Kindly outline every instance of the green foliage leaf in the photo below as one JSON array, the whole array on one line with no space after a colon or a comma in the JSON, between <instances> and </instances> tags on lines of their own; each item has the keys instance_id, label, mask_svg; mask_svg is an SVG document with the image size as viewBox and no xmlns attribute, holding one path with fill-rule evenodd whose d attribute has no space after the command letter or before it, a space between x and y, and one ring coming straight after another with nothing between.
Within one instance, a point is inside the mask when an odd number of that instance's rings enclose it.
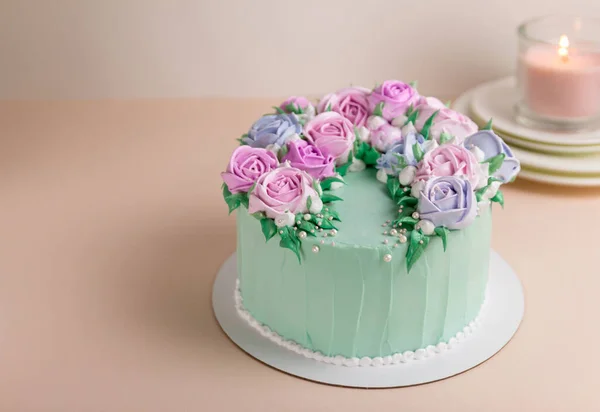
<instances>
[{"instance_id":1,"label":"green foliage leaf","mask_svg":"<svg viewBox=\"0 0 600 412\"><path fill-rule=\"evenodd\" d=\"M416 161L419 162L421 161L424 155L424 153L418 143L414 143L412 148L414 157Z\"/></svg>"},{"instance_id":2,"label":"green foliage leaf","mask_svg":"<svg viewBox=\"0 0 600 412\"><path fill-rule=\"evenodd\" d=\"M411 123L415 124L419 114L419 110L417 109L411 111L410 115L408 115L407 119L404 124L405 125L409 125L407 124Z\"/></svg>"},{"instance_id":3,"label":"green foliage leaf","mask_svg":"<svg viewBox=\"0 0 600 412\"><path fill-rule=\"evenodd\" d=\"M327 203L335 201L343 201L343 199L337 196L327 193L328 194L323 194L321 197L321 199L323 203Z\"/></svg>"},{"instance_id":4,"label":"green foliage leaf","mask_svg":"<svg viewBox=\"0 0 600 412\"><path fill-rule=\"evenodd\" d=\"M326 107L325 110L325 112L329 112L332 111L332 107L330 102Z\"/></svg>"},{"instance_id":5,"label":"green foliage leaf","mask_svg":"<svg viewBox=\"0 0 600 412\"><path fill-rule=\"evenodd\" d=\"M502 182L502 179L492 176L491 175L488 179L488 185L489 185L494 182Z\"/></svg>"},{"instance_id":6,"label":"green foliage leaf","mask_svg":"<svg viewBox=\"0 0 600 412\"><path fill-rule=\"evenodd\" d=\"M301 263L300 248L301 244L300 240L296 235L295 231L289 227L279 228L279 234L281 239L279 245L280 247L288 249L295 253L298 259L298 262Z\"/></svg>"},{"instance_id":7,"label":"green foliage leaf","mask_svg":"<svg viewBox=\"0 0 600 412\"><path fill-rule=\"evenodd\" d=\"M293 103L288 103L290 104L286 105L286 111L290 113L294 113L300 115L298 114L303 114L303 110L300 106Z\"/></svg>"},{"instance_id":8,"label":"green foliage leaf","mask_svg":"<svg viewBox=\"0 0 600 412\"><path fill-rule=\"evenodd\" d=\"M443 131L440 135L440 145L441 145L447 142L452 139L453 136L447 132L445 131Z\"/></svg>"},{"instance_id":9,"label":"green foliage leaf","mask_svg":"<svg viewBox=\"0 0 600 412\"><path fill-rule=\"evenodd\" d=\"M447 100L444 104L446 108L450 108L452 103L452 101L451 100Z\"/></svg>"},{"instance_id":10,"label":"green foliage leaf","mask_svg":"<svg viewBox=\"0 0 600 412\"><path fill-rule=\"evenodd\" d=\"M383 112L384 102L381 102L377 104L374 109L373 114L375 116L383 117Z\"/></svg>"},{"instance_id":11,"label":"green foliage leaf","mask_svg":"<svg viewBox=\"0 0 600 412\"><path fill-rule=\"evenodd\" d=\"M224 199L228 206L229 210L229 214L238 208L243 205L248 209L249 202L247 193L239 192L241 193L232 194L229 190L226 184L223 184L222 191Z\"/></svg>"},{"instance_id":12,"label":"green foliage leaf","mask_svg":"<svg viewBox=\"0 0 600 412\"><path fill-rule=\"evenodd\" d=\"M486 160L484 163L489 163L489 173L491 174L498 170L501 167L506 155L503 153L501 153L491 158Z\"/></svg>"},{"instance_id":13,"label":"green foliage leaf","mask_svg":"<svg viewBox=\"0 0 600 412\"><path fill-rule=\"evenodd\" d=\"M306 206L309 211L312 205L312 198L313 197L309 196L308 195L307 202Z\"/></svg>"},{"instance_id":14,"label":"green foliage leaf","mask_svg":"<svg viewBox=\"0 0 600 412\"><path fill-rule=\"evenodd\" d=\"M441 238L443 246L443 250L446 251L447 245L447 237L449 233L449 231L446 227L442 227L440 226L441 227L436 227L434 231L436 235L437 235Z\"/></svg>"},{"instance_id":15,"label":"green foliage leaf","mask_svg":"<svg viewBox=\"0 0 600 412\"><path fill-rule=\"evenodd\" d=\"M482 129L483 130L492 130L492 124L493 120L491 117L488 122L486 124Z\"/></svg>"},{"instance_id":16,"label":"green foliage leaf","mask_svg":"<svg viewBox=\"0 0 600 412\"><path fill-rule=\"evenodd\" d=\"M405 196L398 200L397 204L402 206L405 207L415 207L418 203L418 199L414 197L410 196Z\"/></svg>"},{"instance_id":17,"label":"green foliage leaf","mask_svg":"<svg viewBox=\"0 0 600 412\"><path fill-rule=\"evenodd\" d=\"M499 203L502 207L503 209L504 205L504 198L503 193L499 190L498 190L495 195L495 196L490 199L491 201Z\"/></svg>"},{"instance_id":18,"label":"green foliage leaf","mask_svg":"<svg viewBox=\"0 0 600 412\"><path fill-rule=\"evenodd\" d=\"M404 216L396 220L398 223L402 223L403 225L407 224L411 225L415 225L418 223L418 219L416 219L411 216Z\"/></svg>"},{"instance_id":19,"label":"green foliage leaf","mask_svg":"<svg viewBox=\"0 0 600 412\"><path fill-rule=\"evenodd\" d=\"M353 153L351 152L349 153L348 162L343 165L336 167L335 171L342 176L345 176L347 172L349 167L352 163L353 157Z\"/></svg>"},{"instance_id":20,"label":"green foliage leaf","mask_svg":"<svg viewBox=\"0 0 600 412\"><path fill-rule=\"evenodd\" d=\"M279 107L277 106L273 106L273 110L274 108L277 114L285 114L285 111Z\"/></svg>"},{"instance_id":21,"label":"green foliage leaf","mask_svg":"<svg viewBox=\"0 0 600 412\"><path fill-rule=\"evenodd\" d=\"M407 266L407 270L409 273L414 264L419 258L429 243L429 237L423 234L418 230L413 230L410 235L409 246L407 252L406 258Z\"/></svg>"},{"instance_id":22,"label":"green foliage leaf","mask_svg":"<svg viewBox=\"0 0 600 412\"><path fill-rule=\"evenodd\" d=\"M323 208L323 210L321 212L325 219L327 219L330 217L332 217L334 221L341 221L338 213L332 206L328 206L327 209L329 210L324 210L327 208Z\"/></svg>"},{"instance_id":23,"label":"green foliage leaf","mask_svg":"<svg viewBox=\"0 0 600 412\"><path fill-rule=\"evenodd\" d=\"M396 176L388 175L387 184L386 184L388 191L389 194L392 199L395 199L396 194L400 188L400 183L397 177Z\"/></svg>"},{"instance_id":24,"label":"green foliage leaf","mask_svg":"<svg viewBox=\"0 0 600 412\"><path fill-rule=\"evenodd\" d=\"M430 132L429 131L432 125L435 118L439 112L439 110L437 110L426 120L421 131L421 135L426 139L424 140L429 140L430 136Z\"/></svg>"},{"instance_id":25,"label":"green foliage leaf","mask_svg":"<svg viewBox=\"0 0 600 412\"><path fill-rule=\"evenodd\" d=\"M263 234L265 237L266 241L270 240L277 232L277 227L275 223L272 219L268 218L264 218L260 220L261 227Z\"/></svg>"},{"instance_id":26,"label":"green foliage leaf","mask_svg":"<svg viewBox=\"0 0 600 412\"><path fill-rule=\"evenodd\" d=\"M320 227L321 227L324 229L336 229L337 231L337 227L333 224L333 222L326 218L323 218L321 221Z\"/></svg>"},{"instance_id":27,"label":"green foliage leaf","mask_svg":"<svg viewBox=\"0 0 600 412\"><path fill-rule=\"evenodd\" d=\"M307 221L303 219L298 220L302 223L296 226L301 230L305 231L306 232L308 236L316 236L315 232L311 232L311 230L315 230L315 224L310 221Z\"/></svg>"},{"instance_id":28,"label":"green foliage leaf","mask_svg":"<svg viewBox=\"0 0 600 412\"><path fill-rule=\"evenodd\" d=\"M260 221L261 220L264 218L265 218L265 214L262 212L257 212L251 215L256 219Z\"/></svg>"},{"instance_id":29,"label":"green foliage leaf","mask_svg":"<svg viewBox=\"0 0 600 412\"><path fill-rule=\"evenodd\" d=\"M475 193L477 202L480 202L482 199L482 197L485 192L489 186L490 185L487 185L482 188L478 189Z\"/></svg>"},{"instance_id":30,"label":"green foliage leaf","mask_svg":"<svg viewBox=\"0 0 600 412\"><path fill-rule=\"evenodd\" d=\"M356 153L355 156L356 158L364 161L366 165L376 165L377 161L381 155L378 151L367 143L363 142L359 145L357 145Z\"/></svg>"},{"instance_id":31,"label":"green foliage leaf","mask_svg":"<svg viewBox=\"0 0 600 412\"><path fill-rule=\"evenodd\" d=\"M405 116L409 117L413 111L414 109L414 105L412 104L410 104L405 113Z\"/></svg>"},{"instance_id":32,"label":"green foliage leaf","mask_svg":"<svg viewBox=\"0 0 600 412\"><path fill-rule=\"evenodd\" d=\"M277 154L278 159L281 161L284 156L288 153L289 149L287 145L288 144L284 144L280 149Z\"/></svg>"},{"instance_id":33,"label":"green foliage leaf","mask_svg":"<svg viewBox=\"0 0 600 412\"><path fill-rule=\"evenodd\" d=\"M330 190L332 182L333 183L339 183L346 184L343 180L337 177L329 177L324 179L319 183L323 191L324 190Z\"/></svg>"},{"instance_id":34,"label":"green foliage leaf","mask_svg":"<svg viewBox=\"0 0 600 412\"><path fill-rule=\"evenodd\" d=\"M412 81L409 83L409 87L410 86L415 89L416 89L418 85L418 81L416 80Z\"/></svg>"},{"instance_id":35,"label":"green foliage leaf","mask_svg":"<svg viewBox=\"0 0 600 412\"><path fill-rule=\"evenodd\" d=\"M397 170L401 170L408 166L405 156L397 153L394 154L398 162L397 167L396 165Z\"/></svg>"}]
</instances>

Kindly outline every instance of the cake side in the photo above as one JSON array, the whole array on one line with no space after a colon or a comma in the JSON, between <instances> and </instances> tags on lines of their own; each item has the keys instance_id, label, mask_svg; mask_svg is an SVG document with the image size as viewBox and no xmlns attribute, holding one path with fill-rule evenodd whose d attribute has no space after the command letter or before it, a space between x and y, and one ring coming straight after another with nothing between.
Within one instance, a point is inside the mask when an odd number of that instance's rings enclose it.
<instances>
[{"instance_id":1,"label":"cake side","mask_svg":"<svg viewBox=\"0 0 600 412\"><path fill-rule=\"evenodd\" d=\"M312 238L302 244L304 261L300 266L291 251L281 251L275 242L264 242L259 223L242 209L237 215L238 235L238 271L244 306L254 318L285 338L296 342L302 346L329 356L360 357L382 357L409 350L413 351L451 338L477 316L484 300L488 274L491 226L491 212L483 212L466 230L451 232L447 249L444 253L441 239L434 239L408 274L404 258L406 245L396 248L360 246L324 243ZM389 263L383 261L382 256L389 253L394 257ZM312 252L312 246L319 246L319 253Z\"/></svg>"}]
</instances>

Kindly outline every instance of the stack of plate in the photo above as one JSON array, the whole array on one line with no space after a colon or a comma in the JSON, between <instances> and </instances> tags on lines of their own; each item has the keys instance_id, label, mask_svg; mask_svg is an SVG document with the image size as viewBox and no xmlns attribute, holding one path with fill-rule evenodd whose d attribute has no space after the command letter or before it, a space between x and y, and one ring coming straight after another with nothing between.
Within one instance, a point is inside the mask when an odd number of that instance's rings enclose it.
<instances>
[{"instance_id":1,"label":"stack of plate","mask_svg":"<svg viewBox=\"0 0 600 412\"><path fill-rule=\"evenodd\" d=\"M487 123L489 119L493 119L493 130L508 143L515 155L521 162L522 170L518 177L541 182L573 186L600 186L600 130L573 132L561 132L532 129L519 124L514 119L514 106L517 100L517 95L514 76L483 84L462 94L453 104L454 109L467 115L481 127Z\"/></svg>"}]
</instances>

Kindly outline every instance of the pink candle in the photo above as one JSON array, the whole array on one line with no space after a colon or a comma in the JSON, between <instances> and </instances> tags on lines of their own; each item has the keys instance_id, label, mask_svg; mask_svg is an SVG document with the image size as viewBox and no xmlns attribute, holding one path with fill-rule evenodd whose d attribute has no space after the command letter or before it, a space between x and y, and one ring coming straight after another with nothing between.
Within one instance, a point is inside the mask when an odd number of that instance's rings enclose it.
<instances>
[{"instance_id":1,"label":"pink candle","mask_svg":"<svg viewBox=\"0 0 600 412\"><path fill-rule=\"evenodd\" d=\"M547 45L536 45L529 48L521 55L519 67L521 84L524 101L531 110L542 116L555 118L574 119L591 117L600 113L600 55L592 53L580 53L574 48L568 48L568 40L565 47L554 47Z\"/></svg>"}]
</instances>

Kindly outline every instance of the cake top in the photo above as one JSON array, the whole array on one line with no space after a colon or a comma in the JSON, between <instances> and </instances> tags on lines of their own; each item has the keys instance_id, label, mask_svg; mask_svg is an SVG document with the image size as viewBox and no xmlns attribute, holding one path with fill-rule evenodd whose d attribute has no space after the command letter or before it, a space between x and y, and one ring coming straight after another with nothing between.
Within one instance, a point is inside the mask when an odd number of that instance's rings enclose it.
<instances>
[{"instance_id":1,"label":"cake top","mask_svg":"<svg viewBox=\"0 0 600 412\"><path fill-rule=\"evenodd\" d=\"M420 96L413 85L390 79L370 90L362 87L349 87L324 96L315 107L307 98L291 96L273 112L258 119L240 139L241 146L233 152L223 177L223 194L230 212L243 205L259 221L267 241L278 235L281 247L293 250L301 263L303 252L302 241L310 237L337 235L336 222L345 218L336 211L334 203L341 200L335 190L345 184L344 177L347 173L359 172L368 167L378 169L372 180L374 185L384 184L398 216L384 224L399 243L407 243L406 260L409 270L427 246L432 236L440 236L445 247L449 231L463 229L472 223L482 208L494 201L503 205L504 199L499 187L514 180L520 169L519 163L503 140L491 130L491 121L481 130L467 117L450 109L436 98ZM385 254L384 260L389 261L391 255Z\"/></svg>"}]
</instances>

